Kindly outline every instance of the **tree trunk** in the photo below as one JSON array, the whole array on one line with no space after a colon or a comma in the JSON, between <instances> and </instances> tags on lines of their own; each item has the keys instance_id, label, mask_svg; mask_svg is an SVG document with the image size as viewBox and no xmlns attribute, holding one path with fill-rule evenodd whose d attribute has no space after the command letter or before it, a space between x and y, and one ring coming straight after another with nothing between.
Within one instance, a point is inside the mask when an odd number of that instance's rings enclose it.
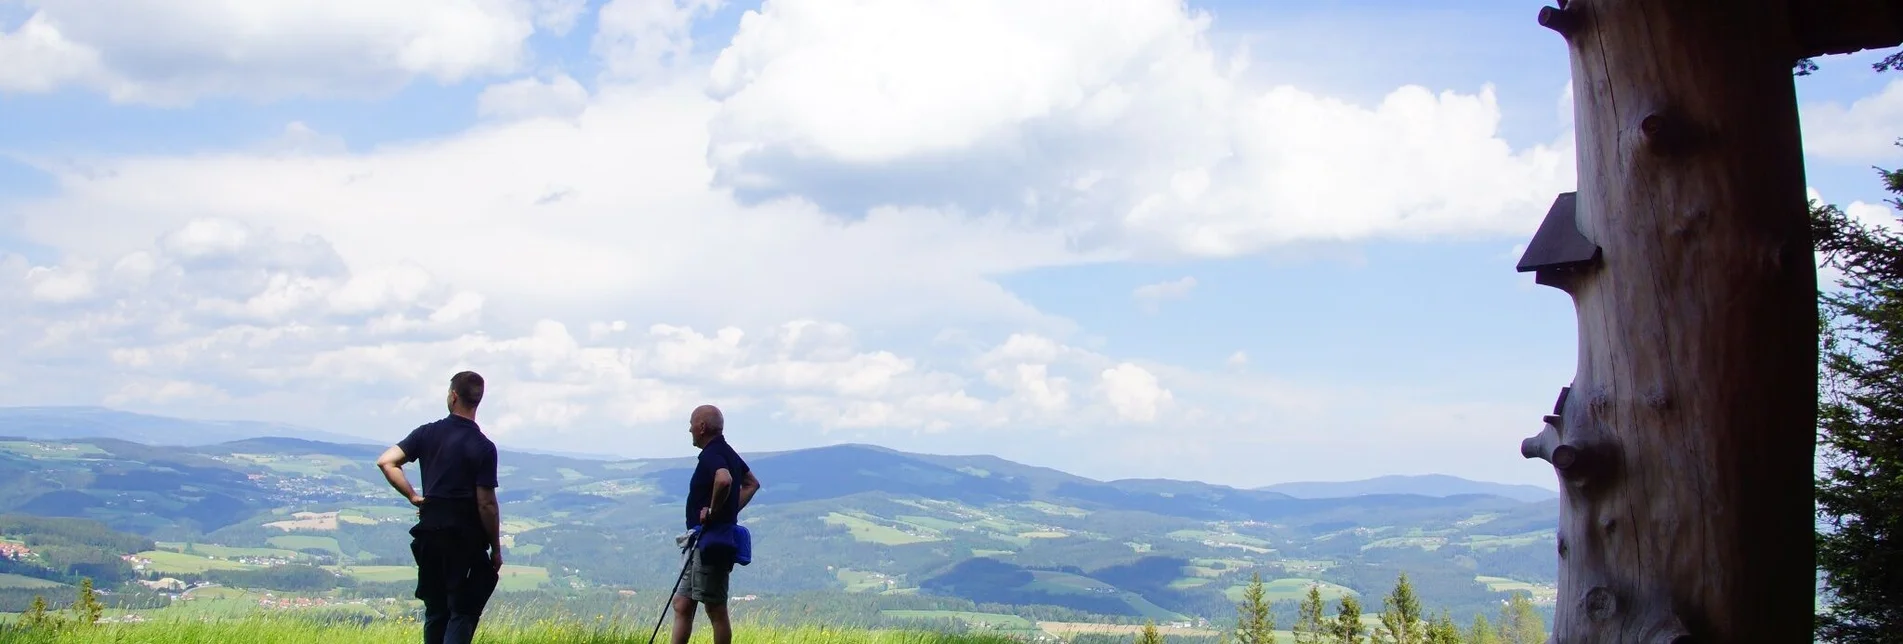
<instances>
[{"instance_id":1,"label":"tree trunk","mask_svg":"<svg viewBox=\"0 0 1903 644\"><path fill-rule=\"evenodd\" d=\"M1541 270L1540 282L1569 292L1576 308L1579 337L1577 373L1544 433L1523 443L1525 455L1552 461L1562 484L1558 549L1561 560L1553 641L1666 643L1809 642L1814 600L1813 472L1817 369L1816 275L1809 236L1798 118L1791 69L1796 50L1787 24L1788 0L1573 0L1541 12L1539 22L1565 35L1570 49L1578 148L1577 231L1600 251L1594 261Z\"/></svg>"}]
</instances>

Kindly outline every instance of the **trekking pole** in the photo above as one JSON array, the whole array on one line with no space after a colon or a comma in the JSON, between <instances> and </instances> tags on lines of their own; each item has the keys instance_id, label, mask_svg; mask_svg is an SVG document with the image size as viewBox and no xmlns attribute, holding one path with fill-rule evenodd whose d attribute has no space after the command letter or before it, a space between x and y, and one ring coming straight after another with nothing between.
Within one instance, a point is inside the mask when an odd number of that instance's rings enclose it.
<instances>
[{"instance_id":1,"label":"trekking pole","mask_svg":"<svg viewBox=\"0 0 1903 644\"><path fill-rule=\"evenodd\" d=\"M669 613L675 592L677 592L691 559L688 555L689 551L695 544L699 536L697 530L690 537L682 549L682 566L672 588L664 599L664 605L650 638L649 644L653 644L658 636L659 629Z\"/></svg>"}]
</instances>

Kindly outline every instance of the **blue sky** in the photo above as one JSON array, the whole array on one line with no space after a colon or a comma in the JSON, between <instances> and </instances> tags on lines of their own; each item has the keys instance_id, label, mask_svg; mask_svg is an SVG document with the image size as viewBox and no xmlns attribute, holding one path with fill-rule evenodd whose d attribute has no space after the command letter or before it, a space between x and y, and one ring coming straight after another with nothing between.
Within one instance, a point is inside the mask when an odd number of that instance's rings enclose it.
<instances>
[{"instance_id":1,"label":"blue sky","mask_svg":"<svg viewBox=\"0 0 1903 644\"><path fill-rule=\"evenodd\" d=\"M495 384L479 419L503 444L640 456L683 455L686 413L704 401L724 406L742 449L782 449L854 440L923 451L993 454L1090 476L1191 478L1235 485L1432 472L1551 486L1551 471L1516 454L1573 370L1574 332L1570 302L1511 269L1554 194L1573 188L1566 48L1533 20L1539 3L1468 2L1456 10L1406 3L1093 1L833 4L811 0L736 3L711 0L421 0L406 4L339 2L307 7L129 2L108 17L71 2L1 2L0 81L0 295L24 304L0 316L0 340L23 349L0 358L0 404L94 404L187 417L273 419L385 440L437 415L448 374L477 368ZM1888 141L1903 135L1903 78L1870 72L1871 53L1825 59L1822 72L1798 80L1811 188L1873 221L1892 221L1870 166L1903 164Z\"/></svg>"}]
</instances>

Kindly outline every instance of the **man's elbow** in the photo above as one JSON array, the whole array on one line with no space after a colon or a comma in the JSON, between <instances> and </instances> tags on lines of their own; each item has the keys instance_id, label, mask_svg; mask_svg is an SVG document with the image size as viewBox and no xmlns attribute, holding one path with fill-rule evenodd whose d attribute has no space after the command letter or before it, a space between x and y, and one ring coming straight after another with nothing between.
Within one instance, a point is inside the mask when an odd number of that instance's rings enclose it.
<instances>
[{"instance_id":1,"label":"man's elbow","mask_svg":"<svg viewBox=\"0 0 1903 644\"><path fill-rule=\"evenodd\" d=\"M480 506L487 509L494 509L499 508L499 504L493 488L477 487L477 501Z\"/></svg>"},{"instance_id":2,"label":"man's elbow","mask_svg":"<svg viewBox=\"0 0 1903 644\"><path fill-rule=\"evenodd\" d=\"M392 446L380 455L375 464L381 469L401 468L406 455L399 447Z\"/></svg>"}]
</instances>

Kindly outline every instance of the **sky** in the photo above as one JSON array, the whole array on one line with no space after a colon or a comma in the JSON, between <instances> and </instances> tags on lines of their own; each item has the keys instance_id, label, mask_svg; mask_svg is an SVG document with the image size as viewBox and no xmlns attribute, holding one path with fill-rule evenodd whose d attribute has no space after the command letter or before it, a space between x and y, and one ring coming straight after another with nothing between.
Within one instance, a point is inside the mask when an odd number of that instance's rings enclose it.
<instances>
[{"instance_id":1,"label":"sky","mask_svg":"<svg viewBox=\"0 0 1903 644\"><path fill-rule=\"evenodd\" d=\"M724 408L731 442L744 453L854 442L932 453L989 454L1096 478L1181 478L1239 486L1429 472L1553 487L1551 467L1517 453L1576 368L1571 301L1513 268L1553 197L1575 187L1569 65L1563 40L1534 23L1539 2L1463 2L1457 10L1410 2L1090 0L764 0L192 0L0 0L0 293L0 405L95 405L189 418L275 420L390 442L442 414L449 376L473 368L490 383L477 420L500 445L643 458L692 454L686 419L699 403ZM1871 72L1869 53L1831 57L1798 84L1811 192L1871 222L1895 224L1872 166L1903 166L1903 76Z\"/></svg>"}]
</instances>

